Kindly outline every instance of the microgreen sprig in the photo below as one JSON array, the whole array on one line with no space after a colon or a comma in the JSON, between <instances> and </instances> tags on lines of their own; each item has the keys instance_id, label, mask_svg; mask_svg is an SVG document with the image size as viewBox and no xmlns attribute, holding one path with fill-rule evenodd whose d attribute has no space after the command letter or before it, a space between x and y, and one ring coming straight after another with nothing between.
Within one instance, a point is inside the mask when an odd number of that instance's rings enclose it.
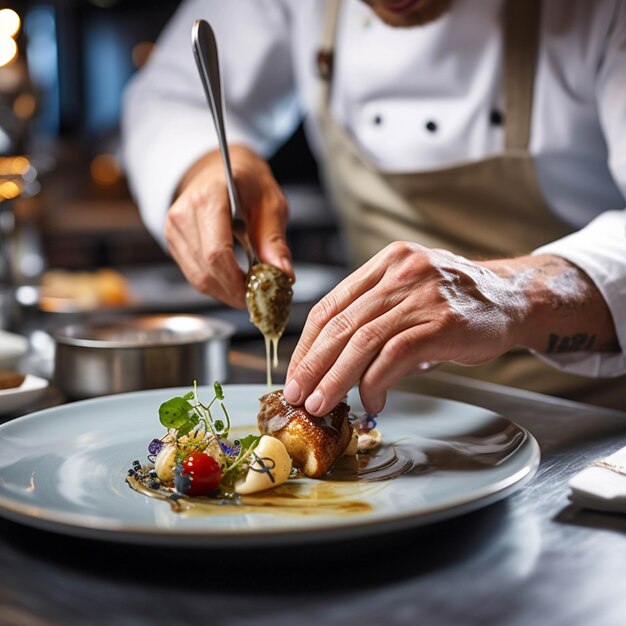
<instances>
[{"instance_id":1,"label":"microgreen sprig","mask_svg":"<svg viewBox=\"0 0 626 626\"><path fill-rule=\"evenodd\" d=\"M202 422L206 429L215 437L227 438L230 428L230 418L223 402L224 396L222 387L219 382L214 381L214 396L206 406L198 398L196 381L194 381L194 390L182 396L175 397L161 404L159 411L159 417L162 424L169 429L175 429L179 437L187 434ZM212 404L219 400L226 423L221 419L215 419L211 411Z\"/></svg>"},{"instance_id":2,"label":"microgreen sprig","mask_svg":"<svg viewBox=\"0 0 626 626\"><path fill-rule=\"evenodd\" d=\"M160 422L167 428L176 430L176 438L178 442L186 435L193 438L182 445L177 454L177 461L181 461L192 449L202 451L207 448L211 440L216 441L222 453L221 463L224 473L229 472L234 468L241 467L258 442L259 437L252 436L243 438L242 442L236 441L234 447L228 439L231 426L231 422L229 414L224 403L224 392L220 383L216 380L213 385L214 395L207 405L199 400L197 381L193 382L193 389L182 396L175 397L161 404L159 411ZM209 435L209 439L202 442L192 440L199 434L199 428L204 428L205 432ZM218 401L223 415L221 419L213 416L212 407Z\"/></svg>"}]
</instances>

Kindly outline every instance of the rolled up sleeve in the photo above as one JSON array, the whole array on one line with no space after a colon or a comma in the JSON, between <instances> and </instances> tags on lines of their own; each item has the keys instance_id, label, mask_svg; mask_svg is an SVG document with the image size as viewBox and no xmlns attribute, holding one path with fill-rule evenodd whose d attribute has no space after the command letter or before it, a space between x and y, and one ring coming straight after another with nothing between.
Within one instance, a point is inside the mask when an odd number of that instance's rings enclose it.
<instances>
[{"instance_id":1,"label":"rolled up sleeve","mask_svg":"<svg viewBox=\"0 0 626 626\"><path fill-rule=\"evenodd\" d=\"M626 374L626 209L619 211L609 211L601 214L583 229L564 238L538 249L535 253L555 254L564 258L581 268L594 282L607 303L612 315L620 347L620 352L575 353L555 355L537 355L555 367L574 373L597 377L610 377ZM612 175L626 201L626 3L616 1L612 23L596 82L596 97L599 118L607 146L608 165Z\"/></svg>"}]
</instances>

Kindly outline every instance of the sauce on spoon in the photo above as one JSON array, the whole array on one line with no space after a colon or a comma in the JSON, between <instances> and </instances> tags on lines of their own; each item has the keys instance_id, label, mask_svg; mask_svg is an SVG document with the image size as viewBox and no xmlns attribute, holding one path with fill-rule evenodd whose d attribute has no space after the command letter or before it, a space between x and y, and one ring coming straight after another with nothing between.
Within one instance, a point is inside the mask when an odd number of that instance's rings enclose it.
<instances>
[{"instance_id":1,"label":"sauce on spoon","mask_svg":"<svg viewBox=\"0 0 626 626\"><path fill-rule=\"evenodd\" d=\"M272 386L271 368L278 365L278 343L288 323L293 293L289 277L279 269L272 265L264 263L257 263L250 268L246 281L246 302L251 321L260 331L265 339L267 383L268 388Z\"/></svg>"}]
</instances>

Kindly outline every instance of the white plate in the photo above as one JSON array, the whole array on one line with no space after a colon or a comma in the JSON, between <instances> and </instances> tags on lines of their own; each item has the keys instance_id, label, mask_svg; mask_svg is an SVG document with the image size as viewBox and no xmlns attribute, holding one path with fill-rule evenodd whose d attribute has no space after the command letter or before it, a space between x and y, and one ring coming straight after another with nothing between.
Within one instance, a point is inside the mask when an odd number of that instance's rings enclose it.
<instances>
[{"instance_id":1,"label":"white plate","mask_svg":"<svg viewBox=\"0 0 626 626\"><path fill-rule=\"evenodd\" d=\"M157 418L160 403L189 389L171 389L131 393L77 402L28 415L0 426L0 515L33 526L72 535L115 541L160 545L189 545L221 547L293 544L365 536L412 527L459 515L499 500L521 487L534 475L539 462L539 447L528 432L522 444L500 464L492 466L447 467L445 461L427 471L409 474L384 483L351 483L351 497L372 507L367 513L290 515L271 513L238 513L235 507L221 507L220 514L184 516L172 511L168 503L134 492L124 481L133 460L145 461L147 443L164 432ZM462 403L403 393L391 393L379 426L387 442L416 437L453 439L467 436L481 446L481 433L512 424L488 410ZM255 425L259 398L267 389L260 385L224 385L225 402L235 426ZM359 409L355 393L349 399L354 411ZM199 393L208 400L212 391L204 387ZM315 482L305 480L305 487Z\"/></svg>"},{"instance_id":2,"label":"white plate","mask_svg":"<svg viewBox=\"0 0 626 626\"><path fill-rule=\"evenodd\" d=\"M33 375L27 374L24 381L19 387L0 390L0 414L6 414L28 406L42 395L49 384L47 380Z\"/></svg>"}]
</instances>

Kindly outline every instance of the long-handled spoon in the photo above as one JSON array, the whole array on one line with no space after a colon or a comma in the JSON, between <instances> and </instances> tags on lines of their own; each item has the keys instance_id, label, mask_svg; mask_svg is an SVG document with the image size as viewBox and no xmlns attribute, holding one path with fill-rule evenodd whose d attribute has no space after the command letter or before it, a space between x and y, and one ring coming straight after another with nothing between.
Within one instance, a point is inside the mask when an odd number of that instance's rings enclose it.
<instances>
[{"instance_id":1,"label":"long-handled spoon","mask_svg":"<svg viewBox=\"0 0 626 626\"><path fill-rule=\"evenodd\" d=\"M252 323L258 328L265 337L268 354L268 386L271 381L269 351L270 342L274 349L274 365L277 365L277 344L285 329L288 321L293 293L289 277L279 269L272 265L259 262L250 241L246 222L241 211L240 202L233 177L223 117L222 98L218 52L216 38L210 25L204 20L196 20L192 33L192 47L214 122L225 169L227 184L233 219L233 235L240 241L247 255L249 267L246 283L246 302Z\"/></svg>"}]
</instances>

